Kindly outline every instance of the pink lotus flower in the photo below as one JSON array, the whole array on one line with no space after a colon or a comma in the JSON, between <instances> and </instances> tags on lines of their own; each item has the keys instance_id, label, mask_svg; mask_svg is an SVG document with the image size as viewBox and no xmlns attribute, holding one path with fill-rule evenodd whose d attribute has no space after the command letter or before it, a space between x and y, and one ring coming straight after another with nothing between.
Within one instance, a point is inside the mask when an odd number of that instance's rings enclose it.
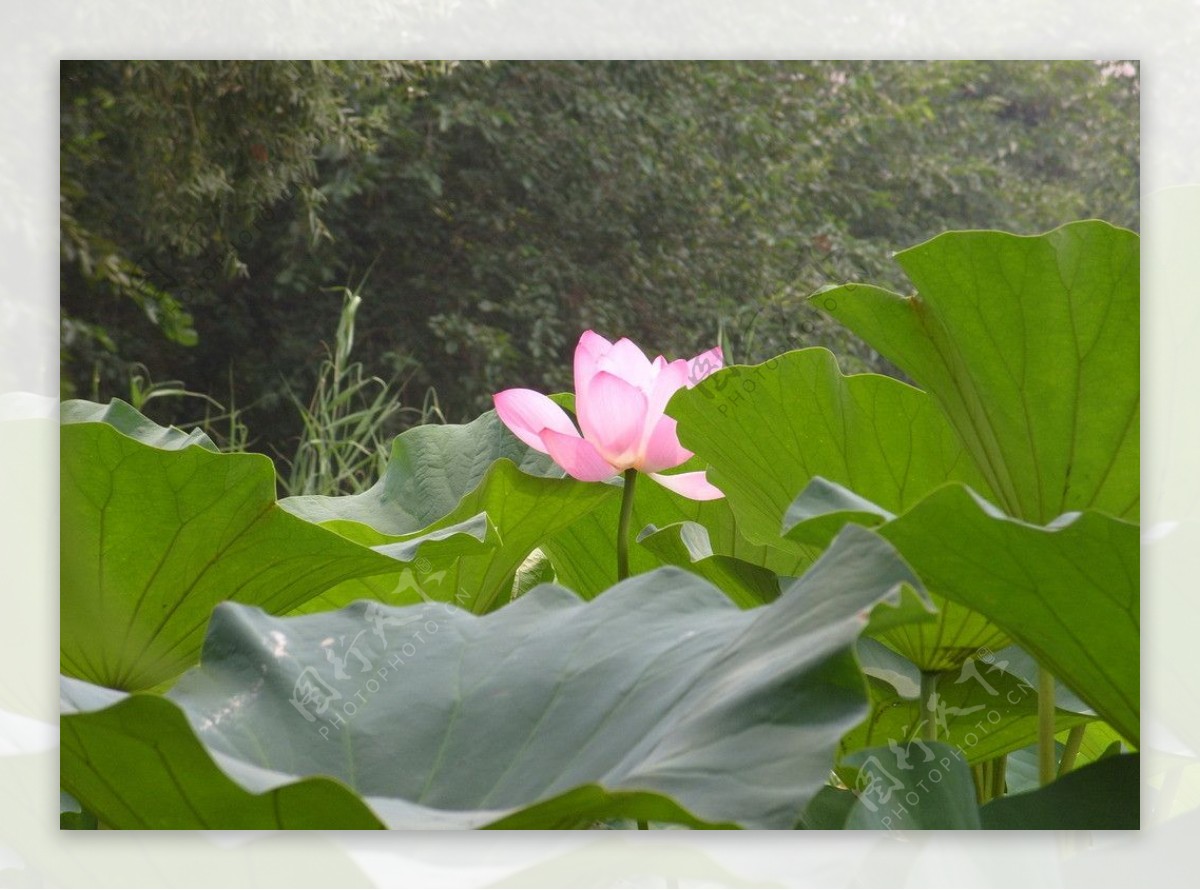
<instances>
[{"instance_id":1,"label":"pink lotus flower","mask_svg":"<svg viewBox=\"0 0 1200 890\"><path fill-rule=\"evenodd\" d=\"M651 362L635 344L624 338L612 343L590 330L581 336L574 357L575 407L582 436L566 412L546 396L527 389L508 389L493 396L498 416L519 439L534 449L547 454L573 478L583 481L602 481L630 469L645 473L669 490L698 501L723 497L723 493L708 482L704 471L667 475L660 472L679 466L694 455L679 444L675 420L663 413L674 392L693 385L724 363L719 346L689 360L666 361L661 355Z\"/></svg>"}]
</instances>

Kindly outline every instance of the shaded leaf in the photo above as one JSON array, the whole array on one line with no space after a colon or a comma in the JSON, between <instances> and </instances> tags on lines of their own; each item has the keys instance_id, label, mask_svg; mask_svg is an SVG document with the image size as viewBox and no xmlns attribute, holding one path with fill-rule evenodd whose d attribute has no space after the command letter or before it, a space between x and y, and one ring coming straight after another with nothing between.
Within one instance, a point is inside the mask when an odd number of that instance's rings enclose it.
<instances>
[{"instance_id":1,"label":"shaded leaf","mask_svg":"<svg viewBox=\"0 0 1200 890\"><path fill-rule=\"evenodd\" d=\"M1037 688L1003 670L1000 664L972 660L965 663L961 671L943 674L939 679L933 711L938 740L955 745L970 764L979 763L1023 747L1037 740ZM843 750L851 752L880 745L905 744L922 732L918 693L910 696L911 687L899 693L890 682L878 677L878 667L871 671L871 716L844 738ZM1091 721L1093 717L1058 708L1054 725L1060 730Z\"/></svg>"},{"instance_id":2,"label":"shaded leaf","mask_svg":"<svg viewBox=\"0 0 1200 890\"><path fill-rule=\"evenodd\" d=\"M805 830L839 830L844 827L851 811L857 801L857 796L847 789L826 785L816 794L805 811L797 828Z\"/></svg>"},{"instance_id":3,"label":"shaded leaf","mask_svg":"<svg viewBox=\"0 0 1200 890\"><path fill-rule=\"evenodd\" d=\"M860 767L857 787L859 797L849 814L845 826L849 830L961 829L977 829L981 828L973 780L966 760L958 749L940 742L920 744L915 743L895 749L884 747L859 752L851 760Z\"/></svg>"},{"instance_id":4,"label":"shaded leaf","mask_svg":"<svg viewBox=\"0 0 1200 890\"><path fill-rule=\"evenodd\" d=\"M1033 791L998 798L984 805L979 812L982 828L992 830L1039 830L1060 829L1083 830L1137 830L1140 825L1140 759L1138 754L1125 754L1106 758L1068 773L1046 786Z\"/></svg>"},{"instance_id":5,"label":"shaded leaf","mask_svg":"<svg viewBox=\"0 0 1200 890\"><path fill-rule=\"evenodd\" d=\"M649 525L638 538L638 542L653 553L666 564L685 568L704 578L726 593L734 603L743 608L752 608L776 599L781 591L779 577L769 570L737 558L714 553L707 529L698 523L685 521L659 529Z\"/></svg>"}]
</instances>

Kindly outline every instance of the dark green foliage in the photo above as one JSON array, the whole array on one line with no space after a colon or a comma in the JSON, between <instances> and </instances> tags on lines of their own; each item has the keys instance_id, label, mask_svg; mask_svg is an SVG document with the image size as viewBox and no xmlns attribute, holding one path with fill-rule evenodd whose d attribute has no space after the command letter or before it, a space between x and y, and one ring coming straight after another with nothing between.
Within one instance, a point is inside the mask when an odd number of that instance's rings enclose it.
<instances>
[{"instance_id":1,"label":"dark green foliage","mask_svg":"<svg viewBox=\"0 0 1200 890\"><path fill-rule=\"evenodd\" d=\"M418 403L431 385L452 422L475 416L496 390L518 384L553 392L569 388L569 354L582 329L627 336L670 355L691 354L721 338L735 361L757 361L798 346L827 345L840 354L849 370L892 370L878 354L800 298L823 285L853 279L903 286L889 253L947 229L983 227L1030 233L1090 215L1137 227L1138 83L1114 67L1088 62L809 63L805 62L538 62L432 65L264 63L76 63L63 67L64 281L66 381L94 399L123 394L119 363L98 360L112 352L223 400L254 404L247 420L262 449L287 452L299 425L283 387L308 392L340 305L330 288L364 284L356 350L369 372L407 380L406 402ZM96 257L124 259L154 270L124 286ZM162 338L186 339L188 311L200 341L190 349ZM159 327L148 326L133 299L112 300L113 291L134 296ZM86 230L92 261L77 246L76 228ZM110 369L92 392L94 368Z\"/></svg>"},{"instance_id":2,"label":"dark green foliage","mask_svg":"<svg viewBox=\"0 0 1200 890\"><path fill-rule=\"evenodd\" d=\"M331 237L322 215L322 165L375 149L385 123L377 107L358 104L353 97L381 91L405 97L438 68L430 63L263 62L139 62L64 62L61 69L61 273L65 393L128 395L129 361L143 361L157 380L176 372L196 388L223 398L248 378L269 382L273 401L283 401L279 346L293 361L321 355L320 337L335 326L340 298L322 300L328 314L313 317L310 296L283 307L251 272L289 242L309 248ZM310 384L311 372L294 381Z\"/></svg>"}]
</instances>

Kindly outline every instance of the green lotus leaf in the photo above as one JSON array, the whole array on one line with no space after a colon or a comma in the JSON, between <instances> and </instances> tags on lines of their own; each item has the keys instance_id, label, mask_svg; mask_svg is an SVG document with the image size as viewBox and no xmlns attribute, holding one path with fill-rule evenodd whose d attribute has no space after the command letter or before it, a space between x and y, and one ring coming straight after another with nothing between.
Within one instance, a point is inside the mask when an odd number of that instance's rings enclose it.
<instances>
[{"instance_id":1,"label":"green lotus leaf","mask_svg":"<svg viewBox=\"0 0 1200 890\"><path fill-rule=\"evenodd\" d=\"M256 828L381 828L381 824L365 805L342 784L324 777L308 778L255 794L246 790L213 766L213 760L189 725L183 711L159 695L144 693L126 695L68 678L62 678L61 763L77 796L102 803L101 819L112 828ZM219 808L221 822L211 821Z\"/></svg>"},{"instance_id":2,"label":"green lotus leaf","mask_svg":"<svg viewBox=\"0 0 1200 890\"><path fill-rule=\"evenodd\" d=\"M289 611L344 579L395 571L396 561L290 515L276 505L274 467L264 455L217 453L192 436L158 427L116 402L108 409L72 402L65 411L61 432L61 511L60 634L62 670L67 674L109 687L133 690L150 688L168 681L196 662L212 607L226 600L257 605L274 614ZM119 427L96 418L116 419Z\"/></svg>"},{"instance_id":3,"label":"green lotus leaf","mask_svg":"<svg viewBox=\"0 0 1200 890\"><path fill-rule=\"evenodd\" d=\"M733 602L743 608L752 608L776 599L780 592L780 577L765 568L737 558L714 553L709 533L706 527L696 522L684 521L659 529L652 525L645 528L637 541L666 564L688 569L706 579L725 592Z\"/></svg>"},{"instance_id":4,"label":"green lotus leaf","mask_svg":"<svg viewBox=\"0 0 1200 890\"><path fill-rule=\"evenodd\" d=\"M714 373L692 389L675 394L668 409L677 419L681 442L710 466L710 479L726 493L740 533L755 543L811 560L847 522L877 524L909 507L947 480L958 480L986 492L986 485L937 405L926 393L893 379L877 375L842 375L833 356L822 348L795 351L754 367L734 366ZM905 654L929 669L953 668L980 647L1003 645L1005 636L981 616L938 597L936 587L928 587L938 611L937 620L905 628Z\"/></svg>"},{"instance_id":5,"label":"green lotus leaf","mask_svg":"<svg viewBox=\"0 0 1200 890\"><path fill-rule=\"evenodd\" d=\"M1135 233L1095 220L1072 223L1033 238L992 231L949 232L895 255L916 288L916 295L904 296L873 287L849 284L817 293L812 300L867 341L935 397L1000 504L1011 515L1044 525L1065 512L1089 509L1136 521L1139 508L1139 239ZM891 510L892 505L851 483L853 489ZM986 490L962 479L986 497Z\"/></svg>"},{"instance_id":6,"label":"green lotus leaf","mask_svg":"<svg viewBox=\"0 0 1200 890\"><path fill-rule=\"evenodd\" d=\"M860 768L857 783L858 799L850 810L844 828L854 830L975 830L981 827L973 780L965 757L959 749L941 742L921 743L914 742L906 745L870 749L858 752L852 759Z\"/></svg>"},{"instance_id":7,"label":"green lotus leaf","mask_svg":"<svg viewBox=\"0 0 1200 890\"><path fill-rule=\"evenodd\" d=\"M230 602L216 609L200 666L181 678L165 698L88 690L91 702L64 716L63 787L114 828L143 826L145 814L176 814L177 828L197 823L246 827L251 817L236 815L250 796L281 792L323 776L326 792L346 811L345 788L351 788L383 823L394 828L579 827L601 818L645 819L701 827L791 828L827 780L838 740L866 716L866 691L853 651L864 616L915 579L889 545L856 526L845 531L811 570L771 604L745 611L697 576L669 567L631 578L589 602L553 584L537 587L496 612L479 617L441 602L398 608L365 602L331 613L279 618ZM174 733L149 745L135 719L144 708L148 723L189 723L195 737ZM102 780L126 770L141 779L109 790ZM155 795L172 795L192 805L155 806ZM194 741L202 743L208 762L195 758ZM236 790L212 780L220 774L233 780Z\"/></svg>"},{"instance_id":8,"label":"green lotus leaf","mask_svg":"<svg viewBox=\"0 0 1200 890\"><path fill-rule=\"evenodd\" d=\"M990 801L980 809L981 828L992 830L1135 830L1139 828L1141 783L1139 754L1122 754L1104 758L1068 773L1045 787L1024 793L1007 796Z\"/></svg>"},{"instance_id":9,"label":"green lotus leaf","mask_svg":"<svg viewBox=\"0 0 1200 890\"><path fill-rule=\"evenodd\" d=\"M930 589L985 616L1073 690L1082 700L1135 746L1139 739L1140 635L1139 533L1136 525L1093 511L1065 516L1050 526L1036 526L1007 516L967 489L952 485L939 490L905 514L878 528L878 534L892 542Z\"/></svg>"},{"instance_id":10,"label":"green lotus leaf","mask_svg":"<svg viewBox=\"0 0 1200 890\"><path fill-rule=\"evenodd\" d=\"M986 485L934 401L926 393L891 378L872 374L842 376L833 355L824 349L805 349L785 354L757 366L729 366L674 396L667 411L677 419L680 441L710 467L710 480L724 491L743 534L752 542L782 546L780 524L798 494L816 476L839 484L893 514L902 511L947 480L961 481L986 494Z\"/></svg>"},{"instance_id":11,"label":"green lotus leaf","mask_svg":"<svg viewBox=\"0 0 1200 890\"><path fill-rule=\"evenodd\" d=\"M619 501L618 486L567 479L548 457L524 446L490 411L465 425L428 425L410 429L396 438L384 476L367 492L342 497L304 496L284 499L279 505L298 516L375 549L419 541L429 543L408 551L414 561L383 577L350 580L329 590L300 611L339 608L357 599L373 598L396 606L428 599L454 603L480 614L499 607L511 599L514 574L525 558L547 538L610 501ZM465 534L442 541L437 534L462 530L470 521L483 521L491 531L483 536Z\"/></svg>"}]
</instances>

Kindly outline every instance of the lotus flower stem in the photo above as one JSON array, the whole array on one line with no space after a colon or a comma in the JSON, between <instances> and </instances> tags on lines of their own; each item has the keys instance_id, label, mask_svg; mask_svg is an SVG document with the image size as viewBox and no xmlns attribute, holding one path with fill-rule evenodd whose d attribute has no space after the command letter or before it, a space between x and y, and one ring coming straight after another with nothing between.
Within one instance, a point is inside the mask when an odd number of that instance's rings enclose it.
<instances>
[{"instance_id":1,"label":"lotus flower stem","mask_svg":"<svg viewBox=\"0 0 1200 890\"><path fill-rule=\"evenodd\" d=\"M940 672L934 671L922 671L920 685L919 722L921 738L926 741L936 741L937 735L936 707L937 703L937 688Z\"/></svg>"},{"instance_id":2,"label":"lotus flower stem","mask_svg":"<svg viewBox=\"0 0 1200 890\"><path fill-rule=\"evenodd\" d=\"M638 473L635 469L626 469L624 473L624 482L621 507L617 533L617 574L618 582L629 577L628 551L629 537L629 529L633 506L635 485Z\"/></svg>"},{"instance_id":3,"label":"lotus flower stem","mask_svg":"<svg viewBox=\"0 0 1200 890\"><path fill-rule=\"evenodd\" d=\"M1069 731L1064 752L1058 768L1058 775L1061 776L1072 769L1081 746L1085 731L1085 725L1077 725Z\"/></svg>"},{"instance_id":4,"label":"lotus flower stem","mask_svg":"<svg viewBox=\"0 0 1200 890\"><path fill-rule=\"evenodd\" d=\"M992 775L992 785L990 793L990 798L995 799L1004 795L1006 791L1006 777L1007 755L1003 754L993 760L992 765L993 770Z\"/></svg>"},{"instance_id":5,"label":"lotus flower stem","mask_svg":"<svg viewBox=\"0 0 1200 890\"><path fill-rule=\"evenodd\" d=\"M971 766L971 773L976 795L977 804L981 805L987 802L987 795L988 783L985 773L985 763L978 763Z\"/></svg>"},{"instance_id":6,"label":"lotus flower stem","mask_svg":"<svg viewBox=\"0 0 1200 890\"><path fill-rule=\"evenodd\" d=\"M1040 785L1046 785L1053 781L1056 776L1055 721L1055 685L1054 676L1043 666L1039 666L1038 716L1038 764Z\"/></svg>"}]
</instances>

